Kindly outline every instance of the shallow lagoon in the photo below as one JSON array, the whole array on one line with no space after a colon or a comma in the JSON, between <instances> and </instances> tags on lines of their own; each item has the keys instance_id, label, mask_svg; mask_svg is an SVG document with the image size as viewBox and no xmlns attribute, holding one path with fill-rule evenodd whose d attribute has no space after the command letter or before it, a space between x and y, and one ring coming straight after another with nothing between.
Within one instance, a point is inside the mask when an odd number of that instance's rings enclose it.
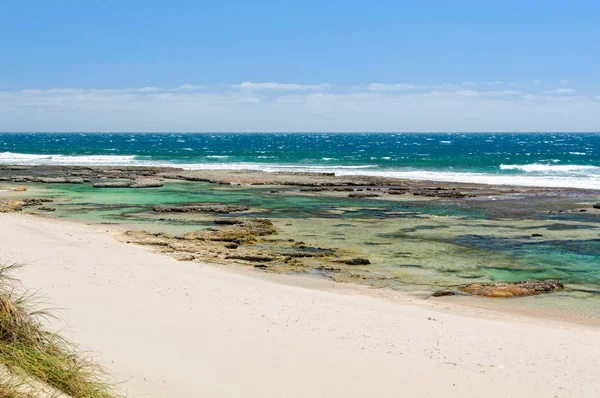
<instances>
[{"instance_id":1,"label":"shallow lagoon","mask_svg":"<svg viewBox=\"0 0 600 398\"><path fill-rule=\"evenodd\" d=\"M152 205L189 202L243 204L252 208L247 212L227 216L259 217L271 219L279 229L276 239L294 239L316 247L334 248L353 256L369 258L372 264L360 267L364 274L373 276L349 281L402 290L424 296L439 288L480 281L515 281L527 279L559 279L567 284L567 291L545 296L495 301L499 307L517 305L545 311L550 310L572 313L582 317L600 317L600 230L594 217L573 213L532 212L530 208L542 208L548 204L536 204L514 198L503 203L496 201L491 204L479 199L467 199L460 201L434 200L403 195L387 200L376 198L348 198L345 192L313 193L278 187L248 187L186 182L168 182L164 187L140 190L124 188L97 189L88 184L39 186L39 193L57 199L55 216L71 218L97 223L118 223L136 229L177 234L209 228L218 214L170 214L152 212Z\"/></svg>"}]
</instances>

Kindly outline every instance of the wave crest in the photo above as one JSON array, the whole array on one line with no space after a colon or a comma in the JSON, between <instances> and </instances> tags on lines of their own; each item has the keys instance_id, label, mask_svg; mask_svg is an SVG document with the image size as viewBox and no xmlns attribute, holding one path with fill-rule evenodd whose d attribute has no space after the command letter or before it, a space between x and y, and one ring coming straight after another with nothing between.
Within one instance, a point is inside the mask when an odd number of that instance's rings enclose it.
<instances>
[{"instance_id":1,"label":"wave crest","mask_svg":"<svg viewBox=\"0 0 600 398\"><path fill-rule=\"evenodd\" d=\"M600 167L588 165L556 165L544 164L534 163L536 164L516 165L509 165L501 164L500 167L501 170L518 170L526 172L549 173L565 173L583 171L590 171L595 170L600 171Z\"/></svg>"}]
</instances>

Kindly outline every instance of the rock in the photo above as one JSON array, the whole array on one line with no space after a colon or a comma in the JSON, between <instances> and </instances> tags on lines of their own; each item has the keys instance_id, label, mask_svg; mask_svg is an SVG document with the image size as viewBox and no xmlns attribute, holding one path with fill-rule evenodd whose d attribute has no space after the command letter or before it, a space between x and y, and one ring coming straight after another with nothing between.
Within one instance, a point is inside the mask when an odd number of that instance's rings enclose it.
<instances>
[{"instance_id":1,"label":"rock","mask_svg":"<svg viewBox=\"0 0 600 398\"><path fill-rule=\"evenodd\" d=\"M81 184L84 182L82 178L77 178L55 177L56 178L49 177L41 177L37 178L32 179L34 182L47 183L62 183L77 184Z\"/></svg>"},{"instance_id":2,"label":"rock","mask_svg":"<svg viewBox=\"0 0 600 398\"><path fill-rule=\"evenodd\" d=\"M436 291L431 295L434 297L438 297L455 295L456 294L452 291L448 289L444 289Z\"/></svg>"},{"instance_id":3,"label":"rock","mask_svg":"<svg viewBox=\"0 0 600 398\"><path fill-rule=\"evenodd\" d=\"M8 213L22 211L24 202L20 201L5 201L1 203L0 204L0 213Z\"/></svg>"},{"instance_id":4,"label":"rock","mask_svg":"<svg viewBox=\"0 0 600 398\"><path fill-rule=\"evenodd\" d=\"M543 235L538 233L534 233L530 236L535 237L542 237Z\"/></svg>"},{"instance_id":5,"label":"rock","mask_svg":"<svg viewBox=\"0 0 600 398\"><path fill-rule=\"evenodd\" d=\"M43 211L53 212L56 211L56 208L44 206L40 207L39 206L38 210Z\"/></svg>"},{"instance_id":6,"label":"rock","mask_svg":"<svg viewBox=\"0 0 600 398\"><path fill-rule=\"evenodd\" d=\"M198 240L215 241L230 242L238 244L255 241L257 237L275 234L277 230L270 220L266 219L252 218L241 218L241 223L231 224L212 230L206 230L184 234L182 238L189 240Z\"/></svg>"},{"instance_id":7,"label":"rock","mask_svg":"<svg viewBox=\"0 0 600 398\"><path fill-rule=\"evenodd\" d=\"M266 256L250 255L230 255L225 257L225 259L231 259L247 261L252 262L270 262L274 260L274 259L275 258Z\"/></svg>"},{"instance_id":8,"label":"rock","mask_svg":"<svg viewBox=\"0 0 600 398\"><path fill-rule=\"evenodd\" d=\"M153 211L158 212L194 213L218 213L225 214L235 212L241 212L249 210L249 206L237 205L211 204L181 204L177 205L164 205L154 206Z\"/></svg>"},{"instance_id":9,"label":"rock","mask_svg":"<svg viewBox=\"0 0 600 398\"><path fill-rule=\"evenodd\" d=\"M592 207L596 209L600 209L600 201L599 203L595 203Z\"/></svg>"},{"instance_id":10,"label":"rock","mask_svg":"<svg viewBox=\"0 0 600 398\"><path fill-rule=\"evenodd\" d=\"M38 198L28 198L21 200L11 200L0 202L0 212L4 213L21 211L25 207L38 206L48 202L52 202L52 199Z\"/></svg>"},{"instance_id":11,"label":"rock","mask_svg":"<svg viewBox=\"0 0 600 398\"><path fill-rule=\"evenodd\" d=\"M393 195L401 195L406 194L409 190L409 188L407 187L390 187L387 192L388 194Z\"/></svg>"},{"instance_id":12,"label":"rock","mask_svg":"<svg viewBox=\"0 0 600 398\"><path fill-rule=\"evenodd\" d=\"M16 187L11 190L18 192L22 192L27 191L27 187Z\"/></svg>"},{"instance_id":13,"label":"rock","mask_svg":"<svg viewBox=\"0 0 600 398\"><path fill-rule=\"evenodd\" d=\"M362 258L354 258L345 261L345 264L350 265L368 265L372 263L367 259L363 258Z\"/></svg>"},{"instance_id":14,"label":"rock","mask_svg":"<svg viewBox=\"0 0 600 398\"><path fill-rule=\"evenodd\" d=\"M115 181L113 182L104 182L94 183L93 186L95 188L126 188L130 187L135 183L131 181Z\"/></svg>"},{"instance_id":15,"label":"rock","mask_svg":"<svg viewBox=\"0 0 600 398\"><path fill-rule=\"evenodd\" d=\"M463 198L472 196L473 195L468 195L458 191L446 190L445 188L437 187L438 188L433 188L416 191L410 192L415 196L435 197L442 198Z\"/></svg>"},{"instance_id":16,"label":"rock","mask_svg":"<svg viewBox=\"0 0 600 398\"><path fill-rule=\"evenodd\" d=\"M138 181L131 185L130 184L130 188L152 188L163 187L164 183L160 181L152 180L138 180Z\"/></svg>"},{"instance_id":17,"label":"rock","mask_svg":"<svg viewBox=\"0 0 600 398\"><path fill-rule=\"evenodd\" d=\"M23 206L27 207L32 206L38 206L44 203L49 203L54 201L52 199L40 198L27 198L22 201L23 202Z\"/></svg>"},{"instance_id":18,"label":"rock","mask_svg":"<svg viewBox=\"0 0 600 398\"><path fill-rule=\"evenodd\" d=\"M231 243L226 243L224 246L225 248L230 249L236 249L240 246L236 243L230 242Z\"/></svg>"},{"instance_id":19,"label":"rock","mask_svg":"<svg viewBox=\"0 0 600 398\"><path fill-rule=\"evenodd\" d=\"M173 253L172 255L176 260L181 261L193 261L195 260L195 256L193 254L185 253Z\"/></svg>"},{"instance_id":20,"label":"rock","mask_svg":"<svg viewBox=\"0 0 600 398\"><path fill-rule=\"evenodd\" d=\"M298 189L300 190L298 191L302 192L318 192L325 191L326 189L322 187L306 187Z\"/></svg>"},{"instance_id":21,"label":"rock","mask_svg":"<svg viewBox=\"0 0 600 398\"><path fill-rule=\"evenodd\" d=\"M365 198L380 197L380 195L373 193L352 193L347 196L350 198Z\"/></svg>"},{"instance_id":22,"label":"rock","mask_svg":"<svg viewBox=\"0 0 600 398\"><path fill-rule=\"evenodd\" d=\"M458 290L464 293L476 296L491 297L514 297L527 296L561 290L565 287L560 281L554 280L526 280L528 281L511 282L475 283L459 287Z\"/></svg>"}]
</instances>

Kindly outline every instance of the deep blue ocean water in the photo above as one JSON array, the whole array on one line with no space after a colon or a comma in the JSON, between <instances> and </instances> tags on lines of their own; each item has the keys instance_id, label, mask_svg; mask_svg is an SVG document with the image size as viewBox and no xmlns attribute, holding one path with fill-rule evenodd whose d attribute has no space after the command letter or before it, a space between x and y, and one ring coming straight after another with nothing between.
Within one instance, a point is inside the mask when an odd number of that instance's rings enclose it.
<instances>
[{"instance_id":1,"label":"deep blue ocean water","mask_svg":"<svg viewBox=\"0 0 600 398\"><path fill-rule=\"evenodd\" d=\"M516 134L504 133L347 133L200 133L163 133L2 133L0 137L0 164L170 165L192 169L215 168L259 169L269 171L283 170L330 171L340 174L366 174L437 180L544 186L565 186L600 189L600 133L520 133Z\"/></svg>"}]
</instances>

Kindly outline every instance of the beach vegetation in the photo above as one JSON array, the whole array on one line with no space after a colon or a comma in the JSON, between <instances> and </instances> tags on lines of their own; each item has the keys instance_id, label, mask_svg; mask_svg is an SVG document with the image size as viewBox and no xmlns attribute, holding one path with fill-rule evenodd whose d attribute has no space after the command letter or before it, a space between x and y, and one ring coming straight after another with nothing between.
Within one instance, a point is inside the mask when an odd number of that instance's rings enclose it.
<instances>
[{"instance_id":1,"label":"beach vegetation","mask_svg":"<svg viewBox=\"0 0 600 398\"><path fill-rule=\"evenodd\" d=\"M45 321L54 317L49 311L36 309L40 305L34 294L22 288L18 280L13 277L14 271L21 266L17 264L0 265L0 397L17 397L21 398L36 397L109 398L117 396L103 368L91 360L73 344L58 333L49 331L45 326Z\"/></svg>"}]
</instances>

